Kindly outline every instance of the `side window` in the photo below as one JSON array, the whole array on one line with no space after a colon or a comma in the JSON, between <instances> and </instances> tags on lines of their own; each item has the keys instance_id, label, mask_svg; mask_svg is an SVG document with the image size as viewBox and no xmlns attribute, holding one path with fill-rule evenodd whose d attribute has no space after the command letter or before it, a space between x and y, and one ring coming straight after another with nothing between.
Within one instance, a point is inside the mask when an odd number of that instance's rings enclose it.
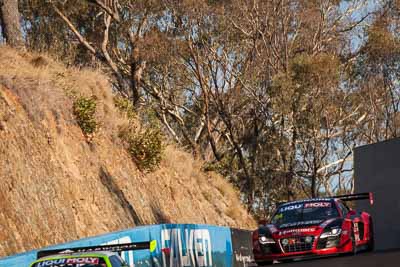
<instances>
[{"instance_id":1,"label":"side window","mask_svg":"<svg viewBox=\"0 0 400 267\"><path fill-rule=\"evenodd\" d=\"M340 209L343 216L343 217L347 217L346 216L348 212L348 209L347 208L343 203L339 202L338 203L339 209Z\"/></svg>"},{"instance_id":2,"label":"side window","mask_svg":"<svg viewBox=\"0 0 400 267\"><path fill-rule=\"evenodd\" d=\"M123 267L123 264L121 260L118 256L111 256L109 257L112 267Z\"/></svg>"}]
</instances>

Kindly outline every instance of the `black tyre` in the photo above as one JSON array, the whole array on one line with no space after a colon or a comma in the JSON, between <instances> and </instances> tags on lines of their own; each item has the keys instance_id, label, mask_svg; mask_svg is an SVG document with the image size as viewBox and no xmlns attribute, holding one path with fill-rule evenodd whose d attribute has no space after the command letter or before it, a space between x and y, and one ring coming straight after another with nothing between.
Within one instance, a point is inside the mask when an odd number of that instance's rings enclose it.
<instances>
[{"instance_id":1,"label":"black tyre","mask_svg":"<svg viewBox=\"0 0 400 267\"><path fill-rule=\"evenodd\" d=\"M260 262L256 262L257 266L263 266L272 265L273 263L273 261L258 261Z\"/></svg>"},{"instance_id":2,"label":"black tyre","mask_svg":"<svg viewBox=\"0 0 400 267\"><path fill-rule=\"evenodd\" d=\"M352 250L350 254L355 255L357 252L356 240L355 239L354 229L352 227L351 232L351 238L352 246Z\"/></svg>"},{"instance_id":3,"label":"black tyre","mask_svg":"<svg viewBox=\"0 0 400 267\"><path fill-rule=\"evenodd\" d=\"M281 263L288 263L293 262L293 259L283 259L279 260Z\"/></svg>"},{"instance_id":4,"label":"black tyre","mask_svg":"<svg viewBox=\"0 0 400 267\"><path fill-rule=\"evenodd\" d=\"M370 219L369 226L370 236L370 240L369 242L366 250L369 251L373 251L374 249L374 244L375 246L374 239L373 222L371 218Z\"/></svg>"}]
</instances>

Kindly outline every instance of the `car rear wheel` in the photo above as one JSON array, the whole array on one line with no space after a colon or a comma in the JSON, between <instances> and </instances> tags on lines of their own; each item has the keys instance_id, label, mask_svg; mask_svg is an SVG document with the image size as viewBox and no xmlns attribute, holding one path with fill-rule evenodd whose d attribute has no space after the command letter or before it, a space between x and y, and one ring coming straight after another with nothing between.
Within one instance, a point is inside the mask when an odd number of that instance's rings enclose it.
<instances>
[{"instance_id":1,"label":"car rear wheel","mask_svg":"<svg viewBox=\"0 0 400 267\"><path fill-rule=\"evenodd\" d=\"M273 263L273 261L260 261L255 263L257 263L257 266L263 266L272 265Z\"/></svg>"},{"instance_id":2,"label":"car rear wheel","mask_svg":"<svg viewBox=\"0 0 400 267\"><path fill-rule=\"evenodd\" d=\"M370 219L369 224L369 234L370 232L369 238L369 242L367 247L367 251L373 251L374 249L374 236L373 227L373 223L372 219Z\"/></svg>"},{"instance_id":3,"label":"car rear wheel","mask_svg":"<svg viewBox=\"0 0 400 267\"><path fill-rule=\"evenodd\" d=\"M354 230L352 227L351 231L351 235L352 249L351 254L354 255L357 253L357 249L355 237Z\"/></svg>"}]
</instances>

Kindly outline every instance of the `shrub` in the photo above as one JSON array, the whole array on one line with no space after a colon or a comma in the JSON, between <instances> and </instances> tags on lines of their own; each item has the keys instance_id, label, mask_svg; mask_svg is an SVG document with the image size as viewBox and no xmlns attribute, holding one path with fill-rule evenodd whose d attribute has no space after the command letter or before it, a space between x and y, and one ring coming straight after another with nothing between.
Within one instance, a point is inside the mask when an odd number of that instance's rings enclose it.
<instances>
[{"instance_id":1,"label":"shrub","mask_svg":"<svg viewBox=\"0 0 400 267\"><path fill-rule=\"evenodd\" d=\"M136 118L136 115L133 104L132 103L128 98L120 96L115 96L114 99L114 104L117 109L123 114L127 117L128 120L132 120Z\"/></svg>"},{"instance_id":2,"label":"shrub","mask_svg":"<svg viewBox=\"0 0 400 267\"><path fill-rule=\"evenodd\" d=\"M142 110L141 117L143 118L138 118L135 108L130 100L127 98L119 96L114 96L114 104L121 114L125 116L129 121L126 126L120 129L119 136L125 144L128 152L139 168L144 171L153 171L159 166L165 148L163 144L163 136L160 128L157 122L153 117L149 115L150 113L149 109Z\"/></svg>"},{"instance_id":3,"label":"shrub","mask_svg":"<svg viewBox=\"0 0 400 267\"><path fill-rule=\"evenodd\" d=\"M128 151L131 156L141 170L152 171L156 169L159 165L161 161L164 148L162 140L162 134L160 129L156 128L148 128L143 131L136 131L133 127L129 127L120 131L120 137L126 142Z\"/></svg>"},{"instance_id":4,"label":"shrub","mask_svg":"<svg viewBox=\"0 0 400 267\"><path fill-rule=\"evenodd\" d=\"M73 113L77 121L77 122L85 136L90 136L96 131L97 127L97 123L95 117L97 103L96 102L96 98L92 96L93 97L88 97L80 96L75 99L73 106Z\"/></svg>"}]
</instances>

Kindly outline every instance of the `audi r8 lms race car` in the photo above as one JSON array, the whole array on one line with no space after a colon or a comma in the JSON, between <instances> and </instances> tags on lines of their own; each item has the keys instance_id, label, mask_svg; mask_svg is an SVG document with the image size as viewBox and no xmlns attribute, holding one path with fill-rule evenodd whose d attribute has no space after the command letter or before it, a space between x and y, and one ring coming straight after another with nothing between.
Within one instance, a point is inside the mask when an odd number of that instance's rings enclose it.
<instances>
[{"instance_id":1,"label":"audi r8 lms race car","mask_svg":"<svg viewBox=\"0 0 400 267\"><path fill-rule=\"evenodd\" d=\"M360 249L372 250L374 245L374 240L372 222L371 216L365 212L357 212L349 208L345 202L356 200L369 199L371 206L373 203L372 193L357 194L338 196L330 198L324 198L312 199L290 202L279 205L269 224L261 222L259 228L252 233L253 250L254 258L258 266L271 264L275 260L284 262L299 258L328 255L334 255L344 253L355 253Z\"/></svg>"},{"instance_id":2,"label":"audi r8 lms race car","mask_svg":"<svg viewBox=\"0 0 400 267\"><path fill-rule=\"evenodd\" d=\"M84 247L39 251L37 257L38 259L29 266L32 267L130 267L120 256L119 253L123 251L128 251L144 249L150 249L150 252L154 251L156 247L156 241L154 240L150 242L142 242L122 244L99 246Z\"/></svg>"}]
</instances>

